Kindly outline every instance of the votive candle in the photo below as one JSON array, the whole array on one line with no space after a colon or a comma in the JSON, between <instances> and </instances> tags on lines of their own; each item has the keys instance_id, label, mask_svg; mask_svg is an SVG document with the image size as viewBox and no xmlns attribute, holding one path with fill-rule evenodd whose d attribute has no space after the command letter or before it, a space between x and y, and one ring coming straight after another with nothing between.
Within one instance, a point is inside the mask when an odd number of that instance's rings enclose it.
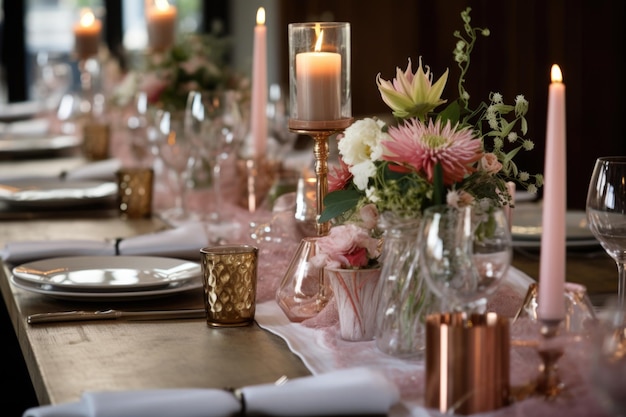
<instances>
[{"instance_id":1,"label":"votive candle","mask_svg":"<svg viewBox=\"0 0 626 417\"><path fill-rule=\"evenodd\" d=\"M566 254L566 212L567 208L566 195L566 127L565 86L562 81L562 74L558 65L553 65L551 71L551 83L549 87L546 139L546 144L543 193L542 226L538 299L538 318L543 321L559 321L565 318L565 304L564 297Z\"/></svg>"},{"instance_id":2,"label":"votive candle","mask_svg":"<svg viewBox=\"0 0 626 417\"><path fill-rule=\"evenodd\" d=\"M95 18L95 16L90 8L81 9L79 21L75 25L73 29L75 40L75 46L74 50L78 59L81 60L87 59L97 54L99 49L102 25L100 20Z\"/></svg>"}]
</instances>

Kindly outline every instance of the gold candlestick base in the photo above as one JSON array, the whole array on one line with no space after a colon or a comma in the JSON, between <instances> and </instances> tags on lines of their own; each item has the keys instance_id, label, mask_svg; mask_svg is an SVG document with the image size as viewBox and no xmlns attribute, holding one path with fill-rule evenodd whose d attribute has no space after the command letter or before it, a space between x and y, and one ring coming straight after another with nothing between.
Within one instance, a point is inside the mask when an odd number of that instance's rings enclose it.
<instances>
[{"instance_id":1,"label":"gold candlestick base","mask_svg":"<svg viewBox=\"0 0 626 417\"><path fill-rule=\"evenodd\" d=\"M564 353L564 347L554 341L558 334L558 330L561 320L542 320L541 333L543 340L536 349L543 362L540 368L540 374L538 377L535 390L535 395L540 395L548 399L554 399L562 392L565 387L559 376L557 363Z\"/></svg>"},{"instance_id":2,"label":"gold candlestick base","mask_svg":"<svg viewBox=\"0 0 626 417\"><path fill-rule=\"evenodd\" d=\"M351 124L352 118L326 122L312 122L293 120L289 120L290 131L311 136L315 142L314 146L316 181L316 226L317 238L303 238L299 247L291 261L279 287L276 298L279 305L289 319L294 322L300 322L308 318L316 316L327 304L331 297L332 291L325 278L324 270L312 271L309 265L310 258L314 256L316 251L315 240L321 236L327 235L330 229L330 222L319 223L319 219L324 209L324 201L328 188L328 138L332 135L340 132Z\"/></svg>"}]
</instances>

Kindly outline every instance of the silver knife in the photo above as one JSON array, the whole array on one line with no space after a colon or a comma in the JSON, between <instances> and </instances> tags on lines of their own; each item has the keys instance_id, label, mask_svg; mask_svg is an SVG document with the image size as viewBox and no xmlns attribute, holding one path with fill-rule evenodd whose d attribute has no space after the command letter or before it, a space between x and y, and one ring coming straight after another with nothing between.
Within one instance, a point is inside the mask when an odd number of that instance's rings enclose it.
<instances>
[{"instance_id":1,"label":"silver knife","mask_svg":"<svg viewBox=\"0 0 626 417\"><path fill-rule=\"evenodd\" d=\"M73 311L42 313L32 314L27 317L27 322L30 324L73 321L108 320L124 320L135 321L183 319L200 318L207 317L204 309L163 310L141 311L126 311L110 309L109 310L87 311Z\"/></svg>"}]
</instances>

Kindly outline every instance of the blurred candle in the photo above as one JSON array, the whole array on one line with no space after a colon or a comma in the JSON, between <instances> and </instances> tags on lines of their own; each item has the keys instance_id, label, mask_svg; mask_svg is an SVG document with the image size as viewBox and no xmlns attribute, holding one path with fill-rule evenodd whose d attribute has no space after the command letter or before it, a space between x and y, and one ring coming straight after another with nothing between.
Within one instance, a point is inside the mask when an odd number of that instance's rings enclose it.
<instances>
[{"instance_id":1,"label":"blurred candle","mask_svg":"<svg viewBox=\"0 0 626 417\"><path fill-rule=\"evenodd\" d=\"M267 132L267 95L268 91L267 82L267 65L265 11L264 7L260 7L257 12L254 33L253 65L252 80L252 97L251 120L251 132L255 156L262 157L266 154Z\"/></svg>"},{"instance_id":2,"label":"blurred candle","mask_svg":"<svg viewBox=\"0 0 626 417\"><path fill-rule=\"evenodd\" d=\"M87 59L97 54L99 48L102 24L95 16L90 8L81 9L79 21L74 25L75 46L74 50L79 60Z\"/></svg>"},{"instance_id":3,"label":"blurred candle","mask_svg":"<svg viewBox=\"0 0 626 417\"><path fill-rule=\"evenodd\" d=\"M169 4L168 0L154 0L154 3L146 4L146 14L149 44L152 50L159 51L166 50L174 44L175 34L175 27L177 15L177 10L175 6Z\"/></svg>"},{"instance_id":4,"label":"blurred candle","mask_svg":"<svg viewBox=\"0 0 626 417\"><path fill-rule=\"evenodd\" d=\"M538 301L538 318L543 321L557 321L565 318L565 304L564 297L566 250L566 212L567 208L566 195L566 129L565 86L562 82L561 70L557 65L553 65L551 72L551 83L549 88L543 194L542 228Z\"/></svg>"},{"instance_id":5,"label":"blurred candle","mask_svg":"<svg viewBox=\"0 0 626 417\"><path fill-rule=\"evenodd\" d=\"M313 121L329 121L341 119L341 54L332 52L322 52L323 30L318 36L314 51L296 54L297 116L298 120Z\"/></svg>"}]
</instances>

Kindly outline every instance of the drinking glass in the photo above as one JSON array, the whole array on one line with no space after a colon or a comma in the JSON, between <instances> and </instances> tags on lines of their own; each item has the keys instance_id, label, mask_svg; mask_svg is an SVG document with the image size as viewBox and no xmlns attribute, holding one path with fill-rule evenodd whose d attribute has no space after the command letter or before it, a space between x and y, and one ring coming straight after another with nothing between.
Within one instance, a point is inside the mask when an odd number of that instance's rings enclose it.
<instances>
[{"instance_id":1,"label":"drinking glass","mask_svg":"<svg viewBox=\"0 0 626 417\"><path fill-rule=\"evenodd\" d=\"M442 306L452 311L460 311L482 313L486 306L487 298L494 293L505 276L512 260L512 242L508 222L503 209L479 203L470 207L456 208L444 205L434 206L425 211L420 230L420 262L426 281L436 295L441 298Z\"/></svg>"},{"instance_id":2,"label":"drinking glass","mask_svg":"<svg viewBox=\"0 0 626 417\"><path fill-rule=\"evenodd\" d=\"M167 221L174 223L182 222L189 219L189 214L186 205L186 196L188 175L190 166L193 164L193 145L191 139L191 135L185 134L185 117L181 112L159 111L156 116L157 138L156 138L159 156L167 168L169 168L174 175L176 180L176 185L174 205L171 209L160 214Z\"/></svg>"},{"instance_id":3,"label":"drinking glass","mask_svg":"<svg viewBox=\"0 0 626 417\"><path fill-rule=\"evenodd\" d=\"M62 96L70 89L72 81L72 70L69 63L62 61L60 57L51 55L53 54L41 51L36 54L35 92L41 103L41 106L46 116L54 113L55 110L59 104Z\"/></svg>"},{"instance_id":4,"label":"drinking glass","mask_svg":"<svg viewBox=\"0 0 626 417\"><path fill-rule=\"evenodd\" d=\"M626 305L626 169L626 156L615 156L613 157L601 157L596 160L589 186L586 203L586 212L590 229L610 257L616 262L618 271L618 303L623 309Z\"/></svg>"},{"instance_id":5,"label":"drinking glass","mask_svg":"<svg viewBox=\"0 0 626 417\"><path fill-rule=\"evenodd\" d=\"M125 125L128 135L128 146L135 161L142 166L150 166L158 150L151 139L150 130L150 123L148 101L147 92L141 91L134 96L132 107L130 108L125 120Z\"/></svg>"},{"instance_id":6,"label":"drinking glass","mask_svg":"<svg viewBox=\"0 0 626 417\"><path fill-rule=\"evenodd\" d=\"M206 92L194 91L190 93L187 103L186 113L189 124L189 131L192 142L203 154L207 156L212 170L212 184L214 195L214 209L209 218L211 222L223 224L225 220L223 210L224 197L222 179L222 173L223 163L231 157L242 143L247 133L248 125L246 113L241 105L239 93L231 90L224 91L210 91Z\"/></svg>"}]
</instances>

